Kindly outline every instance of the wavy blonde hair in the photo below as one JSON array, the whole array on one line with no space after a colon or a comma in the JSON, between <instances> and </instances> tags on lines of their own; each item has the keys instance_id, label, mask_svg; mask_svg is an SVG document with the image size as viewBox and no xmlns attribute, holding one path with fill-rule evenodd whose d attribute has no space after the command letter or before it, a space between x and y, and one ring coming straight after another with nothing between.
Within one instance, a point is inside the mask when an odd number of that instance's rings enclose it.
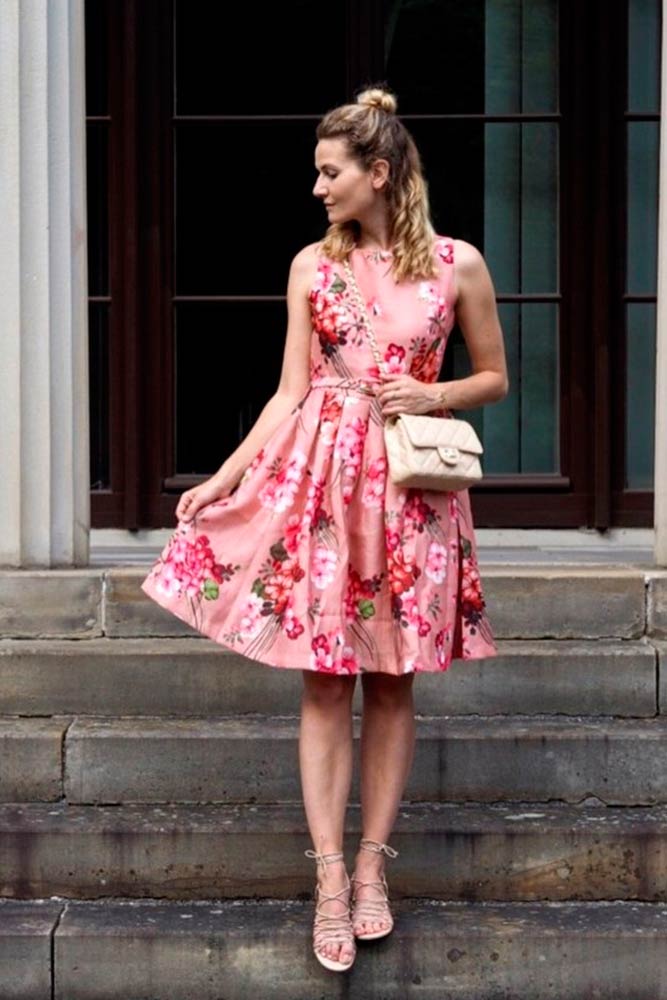
<instances>
[{"instance_id":1,"label":"wavy blonde hair","mask_svg":"<svg viewBox=\"0 0 667 1000\"><path fill-rule=\"evenodd\" d=\"M437 277L439 272L433 255L435 232L431 221L427 185L423 175L421 159L413 138L396 115L397 101L394 93L375 85L358 93L355 103L341 105L328 112L319 123L316 132L317 140L340 138L345 140L350 154L367 170L377 158L386 159L390 166L385 190L390 214L390 237L393 249L392 269L397 282L404 278ZM323 253L335 260L343 261L357 244L360 233L359 224L355 220L345 223L334 223L329 226L321 245Z\"/></svg>"}]
</instances>

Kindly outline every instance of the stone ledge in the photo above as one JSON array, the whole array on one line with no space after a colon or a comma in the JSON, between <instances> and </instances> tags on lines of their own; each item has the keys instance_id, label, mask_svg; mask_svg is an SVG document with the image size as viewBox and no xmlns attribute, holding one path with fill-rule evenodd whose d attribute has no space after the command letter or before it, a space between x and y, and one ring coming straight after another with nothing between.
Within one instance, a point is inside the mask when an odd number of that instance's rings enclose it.
<instances>
[{"instance_id":1,"label":"stone ledge","mask_svg":"<svg viewBox=\"0 0 667 1000\"><path fill-rule=\"evenodd\" d=\"M66 903L43 900L29 902L0 900L0 965L1 973L0 988L2 1000L51 1000L53 972L51 953L52 938L59 919L65 908Z\"/></svg>"},{"instance_id":2,"label":"stone ledge","mask_svg":"<svg viewBox=\"0 0 667 1000\"><path fill-rule=\"evenodd\" d=\"M0 838L3 845L0 890L1 896L91 898L115 896L187 899L260 897L303 898L312 890L312 866L302 853L312 845L301 803L266 805L167 805L79 806L58 803L0 806ZM400 853L389 868L392 898L428 896L432 898L480 900L638 899L667 902L667 806L609 808L602 806L526 802L509 804L410 803L401 802L390 842ZM349 805L344 848L349 861L353 858L362 828L359 804Z\"/></svg>"},{"instance_id":3,"label":"stone ledge","mask_svg":"<svg viewBox=\"0 0 667 1000\"><path fill-rule=\"evenodd\" d=\"M456 996L458 1000L496 1000L500 995L529 997L533 1000L567 1000L596 994L610 1000L660 1000L664 995L664 956L667 943L667 911L662 904L629 902L589 903L482 903L425 901L396 903L394 934L368 947L360 943L356 960L343 982L321 967L311 952L312 902L222 902L216 901L189 904L141 902L69 903L55 934L55 1000L102 1000L150 997L159 1000L195 997L199 1000L243 1000L253 994L265 1000L307 1000L340 997L343 984L357 1000Z\"/></svg>"},{"instance_id":4,"label":"stone ledge","mask_svg":"<svg viewBox=\"0 0 667 1000\"><path fill-rule=\"evenodd\" d=\"M227 650L207 638L121 638L100 637L87 639L0 640L0 713L21 714L189 716L239 713L294 714L299 704L303 682L300 670L275 669ZM644 640L499 640L499 657L470 661L455 660L447 672L419 673L414 686L416 712L432 714L543 714L649 716L657 714L656 649ZM356 684L353 710L362 711L362 682Z\"/></svg>"},{"instance_id":5,"label":"stone ledge","mask_svg":"<svg viewBox=\"0 0 667 1000\"><path fill-rule=\"evenodd\" d=\"M547 801L551 799L576 802L595 795L605 804L640 805L667 801L667 717L648 719L598 719L570 717L451 716L418 719L415 758L404 796L411 801ZM65 796L71 803L170 802L257 802L298 801L302 797L298 769L298 718L265 717L245 718L205 719L75 720L66 737ZM358 802L359 776L355 767L351 795ZM356 755L359 747L360 719L353 719Z\"/></svg>"}]
</instances>

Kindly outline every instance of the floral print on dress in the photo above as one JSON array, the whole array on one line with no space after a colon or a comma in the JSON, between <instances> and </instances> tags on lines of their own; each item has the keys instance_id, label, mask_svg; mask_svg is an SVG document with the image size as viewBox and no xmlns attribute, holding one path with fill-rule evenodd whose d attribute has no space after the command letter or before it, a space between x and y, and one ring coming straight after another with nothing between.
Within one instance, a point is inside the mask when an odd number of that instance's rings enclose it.
<instances>
[{"instance_id":1,"label":"floral print on dress","mask_svg":"<svg viewBox=\"0 0 667 1000\"><path fill-rule=\"evenodd\" d=\"M312 326L309 390L248 463L237 487L228 496L203 506L190 522L180 522L140 587L161 606L219 644L267 665L339 675L378 671L393 674L446 671L456 657L467 660L496 655L497 649L486 611L468 491L446 492L399 488L390 478L383 435L384 421L375 394L380 375L357 308L349 293L339 264L321 255L309 297ZM394 282L389 255L354 250L350 261L371 316L385 370L427 382L437 381L454 319L452 305L454 243L448 237L437 237L434 252L440 275L437 279Z\"/></svg>"}]
</instances>

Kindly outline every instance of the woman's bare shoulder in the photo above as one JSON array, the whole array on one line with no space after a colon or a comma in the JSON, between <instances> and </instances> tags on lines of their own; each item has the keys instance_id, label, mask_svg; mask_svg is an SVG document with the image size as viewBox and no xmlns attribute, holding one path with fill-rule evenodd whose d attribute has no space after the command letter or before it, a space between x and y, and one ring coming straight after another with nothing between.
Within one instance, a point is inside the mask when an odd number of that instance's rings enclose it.
<instances>
[{"instance_id":1,"label":"woman's bare shoulder","mask_svg":"<svg viewBox=\"0 0 667 1000\"><path fill-rule=\"evenodd\" d=\"M310 269L317 260L321 251L321 241L318 241L305 246L294 255L292 262L292 267L296 270Z\"/></svg>"},{"instance_id":2,"label":"woman's bare shoulder","mask_svg":"<svg viewBox=\"0 0 667 1000\"><path fill-rule=\"evenodd\" d=\"M469 242L461 239L452 239L454 250L454 265L458 268L460 272L469 272L477 269L484 258L478 248Z\"/></svg>"}]
</instances>

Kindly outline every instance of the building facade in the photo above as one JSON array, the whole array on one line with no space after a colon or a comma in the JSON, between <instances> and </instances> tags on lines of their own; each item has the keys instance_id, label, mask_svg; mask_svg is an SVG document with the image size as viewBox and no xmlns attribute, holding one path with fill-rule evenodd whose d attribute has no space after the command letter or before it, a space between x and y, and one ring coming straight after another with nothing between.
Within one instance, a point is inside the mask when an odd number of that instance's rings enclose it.
<instances>
[{"instance_id":1,"label":"building facade","mask_svg":"<svg viewBox=\"0 0 667 1000\"><path fill-rule=\"evenodd\" d=\"M422 152L436 230L472 242L483 252L495 284L512 386L503 402L465 414L477 427L485 447L485 481L471 493L477 525L492 528L652 528L655 522L656 418L662 6L658 0L477 0L296 2L258 7L178 0L69 0L56 4L7 1L0 14L0 41L15 60L3 70L2 114L17 142L0 154L0 183L13 198L4 278L13 306L1 305L9 366L3 377L7 457L15 482L5 499L3 565L84 563L89 529L115 528L131 532L170 527L179 494L217 469L248 431L277 384L286 324L285 289L290 257L325 231L325 215L313 196L315 127L322 114L368 82L385 81L398 94L399 112ZM463 337L455 328L440 378L457 378L469 371Z\"/></svg>"}]
</instances>

